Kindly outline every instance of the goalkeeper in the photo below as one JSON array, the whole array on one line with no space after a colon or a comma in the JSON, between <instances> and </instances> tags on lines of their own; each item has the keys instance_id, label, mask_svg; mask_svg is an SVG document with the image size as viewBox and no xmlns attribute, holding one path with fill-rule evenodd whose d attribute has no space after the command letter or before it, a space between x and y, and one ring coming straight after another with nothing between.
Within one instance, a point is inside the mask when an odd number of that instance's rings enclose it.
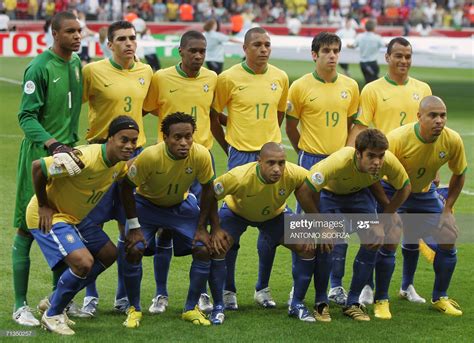
<instances>
[{"instance_id":1,"label":"goalkeeper","mask_svg":"<svg viewBox=\"0 0 474 343\"><path fill-rule=\"evenodd\" d=\"M45 51L34 59L27 67L24 74L23 91L18 117L20 126L25 135L20 146L17 174L17 184L14 222L17 232L13 242L12 259L15 300L13 318L18 324L29 326L38 326L39 322L32 314L26 300L30 263L29 253L33 239L27 228L25 217L27 205L34 193L33 187L31 166L33 161L56 153L55 159L66 168L69 174L78 174L83 166L79 159L76 160L71 148L78 140L78 125L82 99L82 76L80 59L74 52L80 50L81 30L79 22L74 14L67 12L62 12L55 15L52 20L52 28L54 40L52 48Z\"/></svg>"}]
</instances>

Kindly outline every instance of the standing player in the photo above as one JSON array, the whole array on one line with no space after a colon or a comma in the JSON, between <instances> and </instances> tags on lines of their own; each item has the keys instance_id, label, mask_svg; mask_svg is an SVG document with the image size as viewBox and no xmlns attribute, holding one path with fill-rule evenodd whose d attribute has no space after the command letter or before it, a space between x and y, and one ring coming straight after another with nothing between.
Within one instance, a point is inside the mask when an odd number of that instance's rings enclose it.
<instances>
[{"instance_id":1,"label":"standing player","mask_svg":"<svg viewBox=\"0 0 474 343\"><path fill-rule=\"evenodd\" d=\"M17 185L14 224L18 229L13 243L12 260L15 300L13 318L18 324L29 326L38 326L39 322L32 314L26 300L30 263L29 253L33 239L28 231L25 217L27 205L34 193L32 185L31 172L31 165L34 160L64 149L78 141L78 121L81 108L82 80L81 65L79 57L73 53L80 49L81 33L81 28L76 16L68 12L60 12L52 18L52 29L54 40L53 46L34 59L28 66L24 73L23 94L18 116L20 125L25 135L21 145L17 173Z\"/></svg>"},{"instance_id":2,"label":"standing player","mask_svg":"<svg viewBox=\"0 0 474 343\"><path fill-rule=\"evenodd\" d=\"M267 245L274 249L279 245L283 244L284 224L284 215L291 212L286 203L287 198L294 192L298 200L299 195L307 173L305 169L287 161L285 152L280 144L271 142L263 145L259 153L257 162L251 162L233 169L214 180L214 194L210 193L208 198L203 200L207 202L224 199L224 203L219 212L220 225L211 231L213 247L216 252L212 257L210 280L215 305L210 318L212 324L222 324L225 317L224 313L223 290L225 278L225 254L235 241L239 241L241 236L249 226L257 227L264 238ZM307 322L315 322L314 318L305 306L303 301L313 273L315 260L314 249L301 245L284 245L294 252L295 256L293 263L294 297L289 309L289 315ZM308 200L304 200L305 211L316 212L315 204L310 196Z\"/></svg>"},{"instance_id":3,"label":"standing player","mask_svg":"<svg viewBox=\"0 0 474 343\"><path fill-rule=\"evenodd\" d=\"M225 139L225 150L228 154L228 169L251 162L255 161L259 150L263 144L270 141L281 142L280 126L283 120L286 107L289 81L285 72L268 63L271 51L271 44L269 35L264 29L257 27L249 30L245 35L243 47L245 54L246 60L240 64L234 66L219 75L214 102L212 106L214 110L220 114L219 118L226 118L222 113L227 107L227 128ZM257 246L259 255L259 274L254 299L261 305L265 307L274 307L275 303L271 296L268 284L276 249L269 250L263 239L259 237ZM238 309L236 294L235 279L235 266L239 242L236 241L233 248L226 255L227 275L224 300L228 309Z\"/></svg>"},{"instance_id":4,"label":"standing player","mask_svg":"<svg viewBox=\"0 0 474 343\"><path fill-rule=\"evenodd\" d=\"M312 44L312 57L316 65L314 72L305 75L293 83L290 87L286 126L286 131L291 143L298 154L298 164L308 170L315 164L346 145L348 131L351 126L359 104L359 89L356 81L338 73L336 69L341 48L341 39L333 33L323 32L314 37ZM318 288L326 286L324 282L320 283L319 273L326 274L327 271L319 270L327 263L318 263L321 261L334 258L333 275L330 293L330 299L341 305L345 304L346 293L342 286L341 279L336 275L343 274L347 244L337 244L331 256L319 250L317 258L315 273L315 285L318 294L326 291ZM301 120L301 132L297 131ZM301 212L298 204L297 213Z\"/></svg>"},{"instance_id":5,"label":"standing player","mask_svg":"<svg viewBox=\"0 0 474 343\"><path fill-rule=\"evenodd\" d=\"M211 154L204 146L193 142L193 134L196 128L195 120L189 115L179 112L167 116L162 122L163 142L145 149L134 161L129 170L128 176L122 187L122 196L127 216L127 245L131 246L145 235L148 250L144 253L154 254L156 232L163 226L172 230L175 254L179 256L193 254L193 260L190 270L190 282L188 294L182 318L197 325L211 325L199 308L198 303L202 290L207 284L211 264L209 258L209 235L206 229L206 216L209 204L201 200L199 205L196 196L188 191L196 178L202 186L202 194L212 192L212 183L214 176ZM142 315L140 304L140 288L142 272L141 254L128 248L129 258L125 260L124 280L130 305L124 325L128 328L135 328L139 326ZM135 198L132 191L137 186Z\"/></svg>"},{"instance_id":6,"label":"standing player","mask_svg":"<svg viewBox=\"0 0 474 343\"><path fill-rule=\"evenodd\" d=\"M357 135L371 125L387 134L394 129L417 120L417 114L420 101L426 96L431 95L431 88L425 83L408 76L412 59L412 46L404 37L396 37L389 42L385 56L388 66L388 74L365 86L361 93L359 112L349 136L348 145L353 145ZM418 295L413 285L414 276L419 254L419 244L402 244L403 259L403 280L400 295L412 302L424 303L425 299ZM373 302L373 282L363 289L361 301L368 304Z\"/></svg>"},{"instance_id":7,"label":"standing player","mask_svg":"<svg viewBox=\"0 0 474 343\"><path fill-rule=\"evenodd\" d=\"M410 196L400 208L400 212L417 213L437 213L441 214L439 221L431 225L431 231L422 232L414 225L404 226L404 237L410 243L416 242L425 235L433 237L437 243L433 265L435 273L435 281L431 300L434 308L445 314L455 316L461 316L462 312L458 304L447 296L447 292L457 261L457 255L455 244L458 233L453 214L454 205L464 185L467 164L463 142L458 133L446 127L447 111L445 104L439 97L429 96L422 99L418 113L418 121L396 129L388 134L390 150L401 162L409 175L412 187ZM442 165L447 164L452 172L447 199L444 205L439 198L432 181ZM393 186L390 182L384 186L389 197L393 192ZM377 289L376 300L379 293Z\"/></svg>"},{"instance_id":8,"label":"standing player","mask_svg":"<svg viewBox=\"0 0 474 343\"><path fill-rule=\"evenodd\" d=\"M131 157L135 149L138 136L138 124L129 117L123 116L116 118L110 125L107 144L97 144L79 147L80 157L85 166L80 175L68 176L66 169L56 164L54 156L33 161L33 179L36 195L32 197L27 209L27 224L44 255L51 269L59 268L63 261L68 267L61 276L56 289L51 297L50 307L44 312L41 322L44 329L63 335L73 335L74 331L68 326L72 323L63 312L75 295L115 261L117 254L116 248L99 225L94 224L82 228L80 232L76 226L81 222L107 191L114 181L126 175L127 168L126 161Z\"/></svg>"},{"instance_id":9,"label":"standing player","mask_svg":"<svg viewBox=\"0 0 474 343\"><path fill-rule=\"evenodd\" d=\"M308 185L316 194L320 213L364 213L376 215L376 201L369 188L384 177L392 184L395 190L395 195L387 203L384 210L387 213L394 213L407 198L410 192L409 178L402 165L392 153L388 151L388 142L385 136L377 129L367 129L358 135L355 149L351 147L345 147L313 166L308 175ZM364 305L359 303L360 292L374 269L376 258L383 260L379 264L384 267L377 271L382 277L393 272L391 260L395 257L390 252L393 248L386 244L382 246L386 234L391 236L390 242L399 239L400 227L389 225L384 227L380 226L368 231L357 231L361 241L361 245L353 265L353 276L346 304L343 310L344 314L358 321L369 321L370 318L366 312ZM390 278L376 278L377 289L388 289ZM388 319L385 315L384 308L375 307L375 317ZM316 295L320 302L327 304L328 300L326 294ZM326 286L329 275L325 276ZM378 250L382 258L377 256Z\"/></svg>"},{"instance_id":10,"label":"standing player","mask_svg":"<svg viewBox=\"0 0 474 343\"><path fill-rule=\"evenodd\" d=\"M213 134L223 148L225 144L224 134L215 113L211 113L210 109L214 96L217 80L217 76L214 72L202 67L206 53L206 39L202 33L195 31L187 31L181 38L179 50L181 62L174 66L156 72L153 76L147 100L144 104L144 110L158 114L160 124L169 114L177 112L191 113L196 122L196 132L193 137L194 141L210 150L213 144ZM156 287L156 292L149 309L150 313L161 313L165 311L168 304L167 280L172 254L172 242L170 238L171 231L163 230L157 243L154 264ZM209 297L204 289L199 303L200 309L206 312L212 310ZM196 180L191 187L191 191L199 200L201 191L200 183ZM160 129L158 135L161 141L163 136Z\"/></svg>"},{"instance_id":11,"label":"standing player","mask_svg":"<svg viewBox=\"0 0 474 343\"><path fill-rule=\"evenodd\" d=\"M118 114L123 113L133 118L137 123L140 129L135 155L139 153L146 142L145 131L143 125L143 104L147 95L153 73L150 66L134 59L137 47L135 27L127 21L118 21L111 24L108 29L108 46L112 52L112 58L91 63L85 66L83 71L84 79L83 102L89 102L89 110L88 114L89 124L86 138L89 143L103 143L107 138L107 131L110 124ZM120 232L123 233L123 228L125 217L121 208L120 204L111 210L112 204L119 202L120 197L117 185L114 185L105 196L94 212L94 218L89 218L97 223L102 223L111 219L116 219L119 223ZM118 273L118 284L115 303L115 307L120 311L124 311L128 305L123 284L122 272L123 250L123 237L122 234L117 243L119 254L117 261ZM90 313L94 313L98 302L98 294L93 283L87 288L84 303L84 310ZM105 218L96 218L106 214L113 216Z\"/></svg>"}]
</instances>

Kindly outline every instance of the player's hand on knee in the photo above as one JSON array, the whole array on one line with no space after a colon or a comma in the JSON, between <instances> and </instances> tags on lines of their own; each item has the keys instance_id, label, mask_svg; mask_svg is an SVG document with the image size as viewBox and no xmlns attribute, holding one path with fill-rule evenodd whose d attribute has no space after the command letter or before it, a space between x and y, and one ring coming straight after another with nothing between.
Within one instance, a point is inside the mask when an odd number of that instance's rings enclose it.
<instances>
[{"instance_id":1,"label":"player's hand on knee","mask_svg":"<svg viewBox=\"0 0 474 343\"><path fill-rule=\"evenodd\" d=\"M210 236L208 232L205 227L198 227L195 234L193 242L193 247L197 241L201 242L205 245L208 250L208 251L212 251L212 248Z\"/></svg>"},{"instance_id":2,"label":"player's hand on knee","mask_svg":"<svg viewBox=\"0 0 474 343\"><path fill-rule=\"evenodd\" d=\"M146 248L146 241L140 228L130 229L127 234L125 238L125 249L126 255L130 255L130 258L133 259L137 258L139 256L140 260Z\"/></svg>"},{"instance_id":3,"label":"player's hand on knee","mask_svg":"<svg viewBox=\"0 0 474 343\"><path fill-rule=\"evenodd\" d=\"M451 212L443 212L440 219L438 226L440 230L446 229L457 238L459 233L454 216Z\"/></svg>"},{"instance_id":4,"label":"player's hand on knee","mask_svg":"<svg viewBox=\"0 0 474 343\"><path fill-rule=\"evenodd\" d=\"M372 250L377 249L383 245L385 236L384 230L384 226L379 224L371 227L371 231L369 232L368 243L367 241L368 248Z\"/></svg>"},{"instance_id":5,"label":"player's hand on knee","mask_svg":"<svg viewBox=\"0 0 474 343\"><path fill-rule=\"evenodd\" d=\"M225 254L229 249L231 245L231 239L228 233L221 229L214 229L211 235L211 240L212 250L213 254L218 255Z\"/></svg>"},{"instance_id":6,"label":"player's hand on knee","mask_svg":"<svg viewBox=\"0 0 474 343\"><path fill-rule=\"evenodd\" d=\"M51 229L53 216L56 211L48 206L46 205L44 206L39 206L38 208L39 222L39 229L44 233L48 233Z\"/></svg>"}]
</instances>

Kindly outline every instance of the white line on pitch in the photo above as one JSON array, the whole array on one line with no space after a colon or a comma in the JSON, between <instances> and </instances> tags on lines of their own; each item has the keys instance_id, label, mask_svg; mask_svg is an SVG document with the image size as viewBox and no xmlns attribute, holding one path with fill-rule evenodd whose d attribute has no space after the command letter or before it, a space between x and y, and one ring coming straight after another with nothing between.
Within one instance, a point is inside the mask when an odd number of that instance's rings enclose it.
<instances>
[{"instance_id":1,"label":"white line on pitch","mask_svg":"<svg viewBox=\"0 0 474 343\"><path fill-rule=\"evenodd\" d=\"M17 85L21 85L23 83L20 81L16 80L3 77L0 77L0 81L2 81L13 84Z\"/></svg>"}]
</instances>

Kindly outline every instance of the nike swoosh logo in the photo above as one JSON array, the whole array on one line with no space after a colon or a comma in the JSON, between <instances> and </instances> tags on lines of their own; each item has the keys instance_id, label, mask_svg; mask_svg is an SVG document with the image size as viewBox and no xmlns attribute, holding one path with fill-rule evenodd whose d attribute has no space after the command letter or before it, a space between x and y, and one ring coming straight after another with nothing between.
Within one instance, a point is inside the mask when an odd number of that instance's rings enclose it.
<instances>
[{"instance_id":1,"label":"nike swoosh logo","mask_svg":"<svg viewBox=\"0 0 474 343\"><path fill-rule=\"evenodd\" d=\"M404 159L407 159L411 156L403 156Z\"/></svg>"},{"instance_id":2,"label":"nike swoosh logo","mask_svg":"<svg viewBox=\"0 0 474 343\"><path fill-rule=\"evenodd\" d=\"M383 98L382 100L385 102L386 101L390 99L391 98Z\"/></svg>"},{"instance_id":3,"label":"nike swoosh logo","mask_svg":"<svg viewBox=\"0 0 474 343\"><path fill-rule=\"evenodd\" d=\"M173 93L177 91L179 89L175 89L173 90L169 90L170 93Z\"/></svg>"},{"instance_id":4,"label":"nike swoosh logo","mask_svg":"<svg viewBox=\"0 0 474 343\"><path fill-rule=\"evenodd\" d=\"M350 178L342 178L343 181L352 179Z\"/></svg>"},{"instance_id":5,"label":"nike swoosh logo","mask_svg":"<svg viewBox=\"0 0 474 343\"><path fill-rule=\"evenodd\" d=\"M247 197L255 197L257 195L247 195Z\"/></svg>"},{"instance_id":6,"label":"nike swoosh logo","mask_svg":"<svg viewBox=\"0 0 474 343\"><path fill-rule=\"evenodd\" d=\"M238 89L240 91L241 91L247 88L249 86L241 87L243 86L239 86Z\"/></svg>"},{"instance_id":7,"label":"nike swoosh logo","mask_svg":"<svg viewBox=\"0 0 474 343\"><path fill-rule=\"evenodd\" d=\"M88 180L93 180L95 178L91 177L88 177Z\"/></svg>"},{"instance_id":8,"label":"nike swoosh logo","mask_svg":"<svg viewBox=\"0 0 474 343\"><path fill-rule=\"evenodd\" d=\"M311 97L310 102L312 102L318 98L319 97L314 97L316 98L312 98Z\"/></svg>"},{"instance_id":9,"label":"nike swoosh logo","mask_svg":"<svg viewBox=\"0 0 474 343\"><path fill-rule=\"evenodd\" d=\"M104 87L108 87L112 85L111 83L109 84L104 84Z\"/></svg>"},{"instance_id":10,"label":"nike swoosh logo","mask_svg":"<svg viewBox=\"0 0 474 343\"><path fill-rule=\"evenodd\" d=\"M163 174L166 172L159 172L157 171L154 173L160 175L158 174Z\"/></svg>"},{"instance_id":11,"label":"nike swoosh logo","mask_svg":"<svg viewBox=\"0 0 474 343\"><path fill-rule=\"evenodd\" d=\"M55 79L54 78L53 83L55 83L61 79L61 77L59 77Z\"/></svg>"}]
</instances>

